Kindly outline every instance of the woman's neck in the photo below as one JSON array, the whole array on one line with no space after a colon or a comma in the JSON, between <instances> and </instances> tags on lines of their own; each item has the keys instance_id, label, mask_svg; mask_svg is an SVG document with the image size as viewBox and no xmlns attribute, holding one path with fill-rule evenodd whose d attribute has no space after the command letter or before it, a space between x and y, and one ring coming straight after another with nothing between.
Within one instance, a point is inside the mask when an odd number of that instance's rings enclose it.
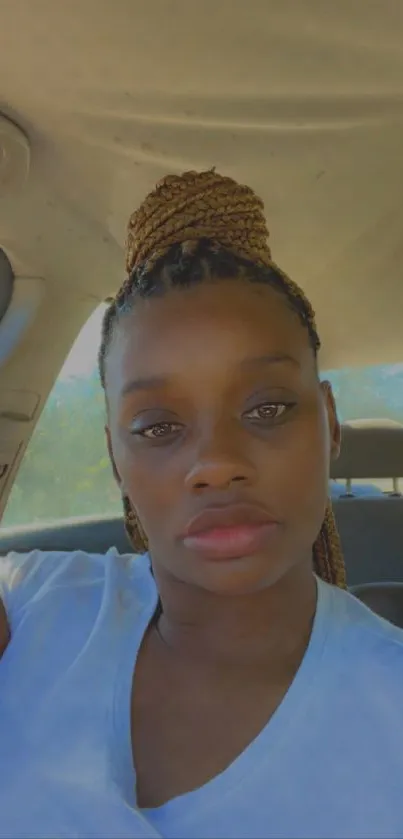
<instances>
[{"instance_id":1,"label":"woman's neck","mask_svg":"<svg viewBox=\"0 0 403 839\"><path fill-rule=\"evenodd\" d=\"M315 578L308 563L294 569L274 584L256 592L242 595L228 595L212 593L179 581L156 569L156 578L161 600L161 611L157 620L157 632L166 646L183 658L205 664L254 667L298 656L307 646L316 609L317 592Z\"/></svg>"}]
</instances>

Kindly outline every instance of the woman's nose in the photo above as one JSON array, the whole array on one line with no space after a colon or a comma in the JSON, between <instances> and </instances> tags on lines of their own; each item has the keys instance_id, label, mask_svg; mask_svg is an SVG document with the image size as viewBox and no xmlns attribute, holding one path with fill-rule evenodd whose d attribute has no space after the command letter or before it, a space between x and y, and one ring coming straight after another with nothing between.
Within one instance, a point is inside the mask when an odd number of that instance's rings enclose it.
<instances>
[{"instance_id":1,"label":"woman's nose","mask_svg":"<svg viewBox=\"0 0 403 839\"><path fill-rule=\"evenodd\" d=\"M237 482L248 483L253 481L255 470L253 466L241 451L234 451L234 447L228 446L228 439L225 445L223 439L220 444L218 440L210 440L209 445L203 445L203 451L199 449L197 458L186 476L186 488L197 490L209 488L214 489L226 489Z\"/></svg>"}]
</instances>

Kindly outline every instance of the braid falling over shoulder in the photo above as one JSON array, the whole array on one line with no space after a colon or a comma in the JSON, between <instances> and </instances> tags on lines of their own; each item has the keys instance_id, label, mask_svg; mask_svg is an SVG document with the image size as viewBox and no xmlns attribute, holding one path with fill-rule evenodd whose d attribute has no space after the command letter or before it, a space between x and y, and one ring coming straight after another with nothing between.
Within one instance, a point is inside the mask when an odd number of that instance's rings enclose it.
<instances>
[{"instance_id":1,"label":"braid falling over shoulder","mask_svg":"<svg viewBox=\"0 0 403 839\"><path fill-rule=\"evenodd\" d=\"M126 250L127 277L105 317L100 356L101 379L104 380L103 367L112 325L122 307L137 293L142 294L151 276L158 270L161 280L169 286L170 276L164 258L173 246L179 246L184 257L196 250L202 240L207 242L211 254L223 250L262 269L269 269L276 278L277 286L293 303L309 332L314 352L320 347L313 308L303 292L273 261L269 244L269 236L262 202L251 189L211 170L206 172L187 172L180 176L172 175L161 180L129 220ZM331 505L329 500L321 531L313 547L314 571L326 582L345 588L346 578L341 546ZM135 551L147 549L146 538L126 497L124 504L126 528Z\"/></svg>"}]
</instances>

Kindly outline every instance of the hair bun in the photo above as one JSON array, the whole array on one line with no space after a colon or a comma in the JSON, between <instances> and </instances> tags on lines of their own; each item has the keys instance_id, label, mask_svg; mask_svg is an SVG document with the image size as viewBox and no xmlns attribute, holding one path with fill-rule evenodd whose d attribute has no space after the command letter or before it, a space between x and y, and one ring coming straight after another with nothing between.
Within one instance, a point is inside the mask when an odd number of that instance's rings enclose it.
<instances>
[{"instance_id":1,"label":"hair bun","mask_svg":"<svg viewBox=\"0 0 403 839\"><path fill-rule=\"evenodd\" d=\"M175 244L207 238L230 250L235 254L262 265L272 265L271 253L268 241L269 235L264 214L264 203L249 187L237 184L233 179L217 174L214 170L199 173L192 171L179 175L170 175L162 179L129 219L126 249L126 267L129 274L142 263L155 263L169 247Z\"/></svg>"}]
</instances>

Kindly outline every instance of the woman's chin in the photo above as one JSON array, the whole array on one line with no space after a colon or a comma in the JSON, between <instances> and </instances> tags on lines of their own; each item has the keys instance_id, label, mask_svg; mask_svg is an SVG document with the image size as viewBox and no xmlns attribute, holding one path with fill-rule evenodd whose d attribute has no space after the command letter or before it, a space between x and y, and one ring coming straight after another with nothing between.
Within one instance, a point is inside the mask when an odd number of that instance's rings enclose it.
<instances>
[{"instance_id":1,"label":"woman's chin","mask_svg":"<svg viewBox=\"0 0 403 839\"><path fill-rule=\"evenodd\" d=\"M213 593L230 596L245 595L261 590L273 584L282 575L278 560L271 563L267 556L255 555L253 556L238 557L221 561L211 561L207 560L199 561L193 565L192 571L193 583L204 589Z\"/></svg>"}]
</instances>

